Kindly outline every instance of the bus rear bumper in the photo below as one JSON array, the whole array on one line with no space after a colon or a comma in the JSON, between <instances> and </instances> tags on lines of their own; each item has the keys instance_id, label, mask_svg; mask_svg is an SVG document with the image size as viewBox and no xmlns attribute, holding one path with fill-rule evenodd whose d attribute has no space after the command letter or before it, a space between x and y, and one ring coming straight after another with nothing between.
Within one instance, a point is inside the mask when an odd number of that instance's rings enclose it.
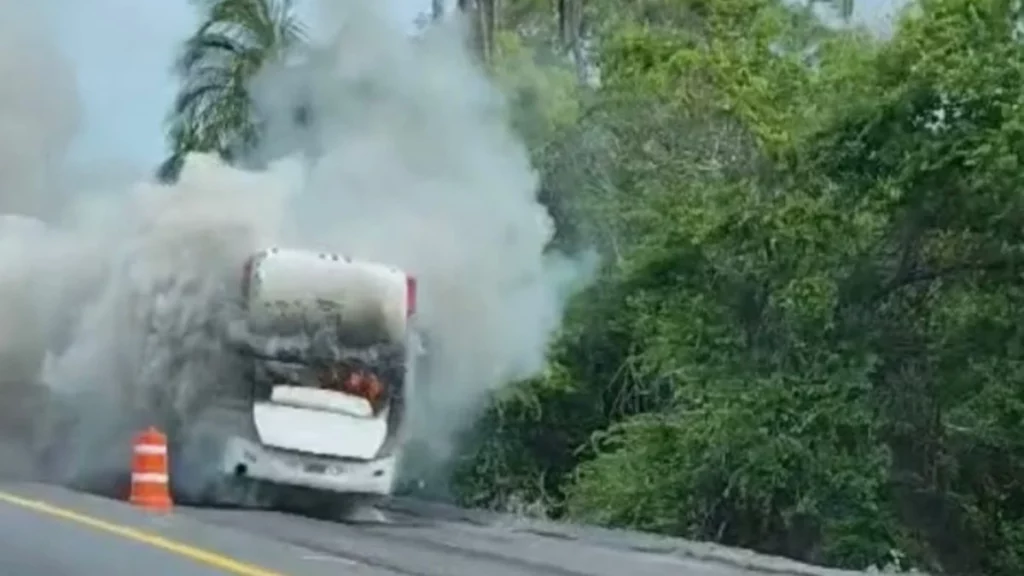
<instances>
[{"instance_id":1,"label":"bus rear bumper","mask_svg":"<svg viewBox=\"0 0 1024 576\"><path fill-rule=\"evenodd\" d=\"M245 438L234 436L226 443L222 463L222 472L233 476L251 479L271 484L299 487L348 494L365 494L385 496L391 494L397 466L397 457L393 454L387 457L371 460L346 459L271 448Z\"/></svg>"}]
</instances>

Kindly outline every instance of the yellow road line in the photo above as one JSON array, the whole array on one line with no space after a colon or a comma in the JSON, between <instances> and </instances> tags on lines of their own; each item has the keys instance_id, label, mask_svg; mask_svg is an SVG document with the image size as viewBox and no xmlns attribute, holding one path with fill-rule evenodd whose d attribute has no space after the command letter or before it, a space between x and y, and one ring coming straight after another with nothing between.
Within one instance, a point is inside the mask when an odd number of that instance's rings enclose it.
<instances>
[{"instance_id":1,"label":"yellow road line","mask_svg":"<svg viewBox=\"0 0 1024 576\"><path fill-rule=\"evenodd\" d=\"M130 540L146 544L237 576L285 576L277 572L242 562L220 554L188 545L137 529L103 520L41 501L28 499L0 491L0 501L12 505L68 521Z\"/></svg>"}]
</instances>

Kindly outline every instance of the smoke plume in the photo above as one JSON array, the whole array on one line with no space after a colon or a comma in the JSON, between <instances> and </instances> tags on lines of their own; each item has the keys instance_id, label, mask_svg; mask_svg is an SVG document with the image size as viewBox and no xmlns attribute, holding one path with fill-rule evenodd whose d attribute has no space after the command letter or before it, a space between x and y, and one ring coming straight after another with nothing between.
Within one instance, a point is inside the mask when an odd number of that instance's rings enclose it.
<instances>
[{"instance_id":1,"label":"smoke plume","mask_svg":"<svg viewBox=\"0 0 1024 576\"><path fill-rule=\"evenodd\" d=\"M46 464L65 480L87 481L124 467L124 450L131 432L147 422L171 425L186 419L216 387L236 385L237 373L215 337L246 254L271 244L336 252L400 266L420 279L419 323L429 352L415 392L412 436L427 440L435 464L449 458L453 435L473 421L489 391L541 370L547 343L559 324L566 295L585 275L587 262L544 253L553 232L551 219L536 199L538 180L523 144L509 131L503 100L466 52L458 23L450 23L413 39L391 23L378 2L325 2L323 21L332 23L329 39L304 61L267 69L252 85L256 100L269 119L270 135L258 154L270 167L257 173L238 170L202 154L187 159L178 182L169 187L150 181L114 183L105 195L83 194L63 184L73 179L61 162L78 117L69 69L34 39L24 42L0 28L0 211L40 216L47 225L0 223L0 321L2 326L38 327L38 335L26 343L26 329L0 331L0 354L23 354L18 381L41 383L67 403L74 419L53 419L49 434L65 437L65 447ZM314 122L298 128L291 120L298 100L308 107ZM20 351L28 344L35 356Z\"/></svg>"}]
</instances>

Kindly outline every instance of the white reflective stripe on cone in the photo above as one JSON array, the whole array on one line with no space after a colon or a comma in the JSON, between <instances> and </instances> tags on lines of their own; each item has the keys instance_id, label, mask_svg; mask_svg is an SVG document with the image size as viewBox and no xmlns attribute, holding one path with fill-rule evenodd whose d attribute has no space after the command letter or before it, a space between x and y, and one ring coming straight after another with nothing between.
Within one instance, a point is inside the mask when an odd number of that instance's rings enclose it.
<instances>
[{"instance_id":1,"label":"white reflective stripe on cone","mask_svg":"<svg viewBox=\"0 0 1024 576\"><path fill-rule=\"evenodd\" d=\"M168 483L168 474L152 473L132 473L132 481L142 483Z\"/></svg>"},{"instance_id":2,"label":"white reflective stripe on cone","mask_svg":"<svg viewBox=\"0 0 1024 576\"><path fill-rule=\"evenodd\" d=\"M154 455L167 453L167 449L166 445L148 444L135 445L135 452L141 454Z\"/></svg>"}]
</instances>

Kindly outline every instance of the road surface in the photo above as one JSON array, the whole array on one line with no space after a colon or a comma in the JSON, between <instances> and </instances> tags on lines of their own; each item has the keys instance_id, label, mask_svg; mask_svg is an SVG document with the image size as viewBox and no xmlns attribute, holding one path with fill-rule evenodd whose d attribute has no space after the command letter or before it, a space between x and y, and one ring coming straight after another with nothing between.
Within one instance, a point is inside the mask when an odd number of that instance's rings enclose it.
<instances>
[{"instance_id":1,"label":"road surface","mask_svg":"<svg viewBox=\"0 0 1024 576\"><path fill-rule=\"evenodd\" d=\"M176 508L171 514L150 513L119 502L50 486L14 481L0 483L0 573L22 576L106 576L144 569L149 576L204 576L224 573L245 576L563 576L758 576L768 575L835 576L855 573L821 569L743 552L639 535L627 535L594 529L563 527L400 502L386 506L366 522L344 524L266 511Z\"/></svg>"}]
</instances>

